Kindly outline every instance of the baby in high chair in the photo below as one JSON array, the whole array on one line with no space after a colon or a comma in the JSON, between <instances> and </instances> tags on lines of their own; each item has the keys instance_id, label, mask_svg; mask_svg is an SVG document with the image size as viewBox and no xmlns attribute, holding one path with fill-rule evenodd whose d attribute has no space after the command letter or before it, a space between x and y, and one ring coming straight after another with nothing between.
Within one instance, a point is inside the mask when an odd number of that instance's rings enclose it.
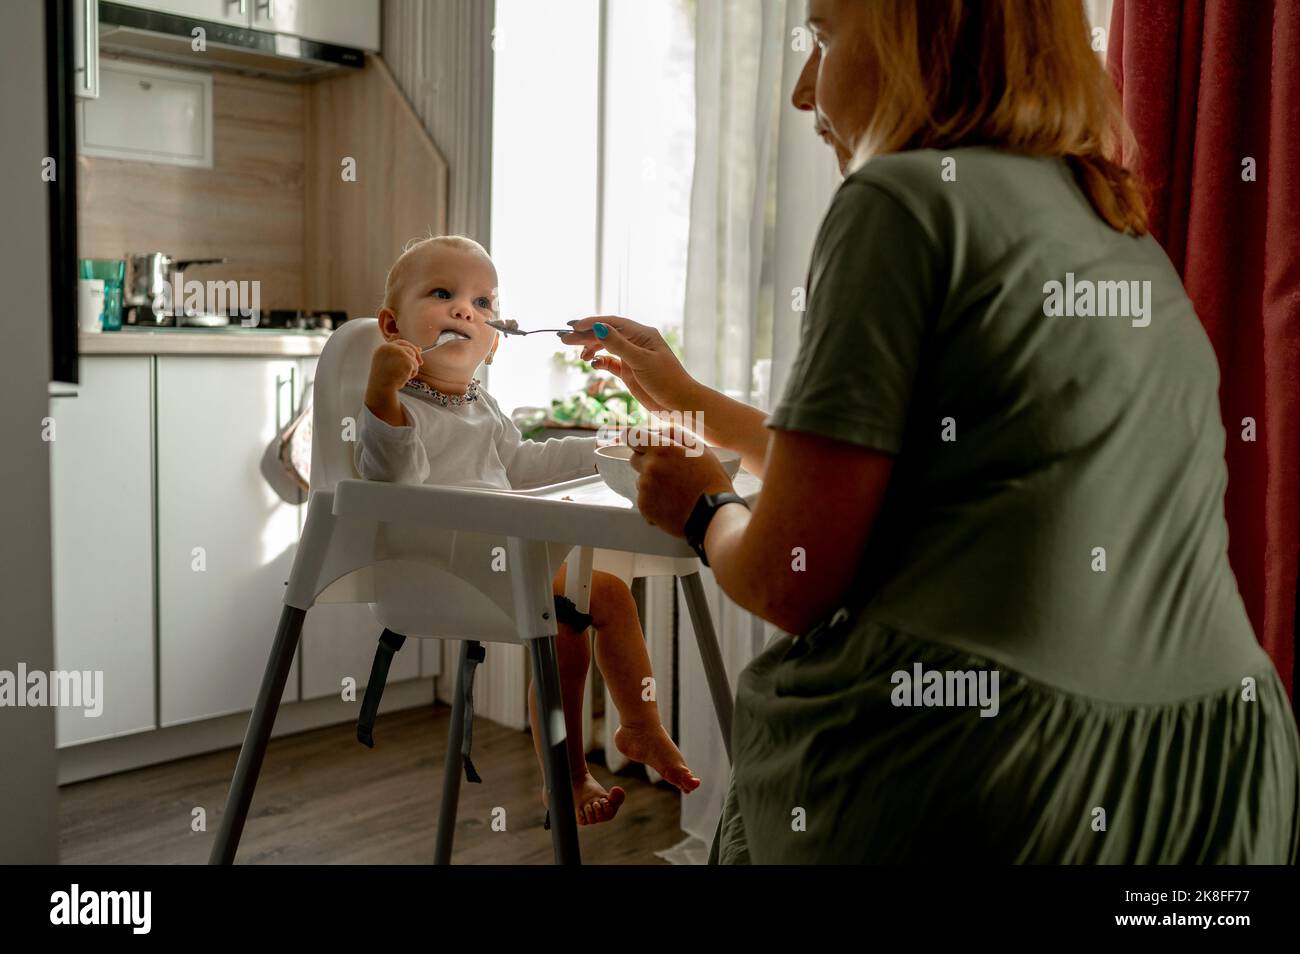
<instances>
[{"instance_id":1,"label":"baby in high chair","mask_svg":"<svg viewBox=\"0 0 1300 954\"><path fill-rule=\"evenodd\" d=\"M477 242L461 236L440 236L410 243L390 269L378 321L384 340L374 353L359 423L355 462L358 473L365 479L508 490L544 486L592 473L596 439L572 437L528 442L473 375L482 362L491 363L501 335L485 322L497 318L497 273L489 256ZM626 584L612 574L592 572L589 621L564 597L565 568L553 580L558 624L557 652L575 806L580 825L613 819L626 794L620 786L606 791L588 771L580 726L591 649L584 636L586 623L596 628L595 658L620 715L614 744L628 759L648 764L685 793L700 785L661 723L656 701L643 699L643 678L653 675L634 603ZM535 747L541 765L541 739L535 686L530 683L528 698Z\"/></svg>"}]
</instances>

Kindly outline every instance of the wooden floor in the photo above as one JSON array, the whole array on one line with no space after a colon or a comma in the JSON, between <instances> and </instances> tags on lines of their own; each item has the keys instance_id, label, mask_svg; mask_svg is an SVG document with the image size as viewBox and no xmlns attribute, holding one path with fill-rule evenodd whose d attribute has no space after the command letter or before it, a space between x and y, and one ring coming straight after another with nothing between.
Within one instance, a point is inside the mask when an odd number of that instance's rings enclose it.
<instances>
[{"instance_id":1,"label":"wooden floor","mask_svg":"<svg viewBox=\"0 0 1300 954\"><path fill-rule=\"evenodd\" d=\"M370 750L357 742L353 723L271 740L236 861L255 864L428 864L433 854L450 707L440 705L380 715L375 728L376 747ZM60 789L61 861L82 864L206 864L238 754L231 749L67 786ZM472 758L484 782L462 785L453 864L549 864L552 859L550 833L542 828L541 778L530 734L475 720ZM638 766L616 777L629 796L613 822L578 829L584 863L663 864L652 854L682 840L678 793L665 783L651 786ZM593 773L606 788L615 780L596 757L591 764ZM504 808L507 831L491 830L493 808ZM195 808L206 809L206 831L191 830Z\"/></svg>"}]
</instances>

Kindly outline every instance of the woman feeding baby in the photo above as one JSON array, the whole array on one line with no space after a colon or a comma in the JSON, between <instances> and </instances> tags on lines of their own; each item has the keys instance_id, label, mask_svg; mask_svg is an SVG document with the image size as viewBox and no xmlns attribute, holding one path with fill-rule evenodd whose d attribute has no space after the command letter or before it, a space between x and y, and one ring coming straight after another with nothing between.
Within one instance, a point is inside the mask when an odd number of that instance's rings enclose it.
<instances>
[{"instance_id":1,"label":"woman feeding baby","mask_svg":"<svg viewBox=\"0 0 1300 954\"><path fill-rule=\"evenodd\" d=\"M390 269L377 322L385 340L374 352L359 425L355 462L359 475L370 480L507 490L544 486L592 473L596 438L570 438L525 442L516 426L473 376L481 362L491 363L501 337L487 322L497 319L497 274L489 255L478 243L460 236L442 236L411 242ZM617 577L596 570L591 581L590 625L596 629L596 661L620 715L614 743L627 758L649 765L685 793L700 785L661 723L656 702L642 698L643 679L652 673L633 599L626 585ZM571 780L579 825L612 820L626 794L620 786L607 791L590 775L583 750L581 716L591 652L585 636L585 620L564 597L565 573L563 566L554 581L558 627L556 649L566 723ZM542 758L536 689L529 683L529 711L539 763Z\"/></svg>"}]
</instances>

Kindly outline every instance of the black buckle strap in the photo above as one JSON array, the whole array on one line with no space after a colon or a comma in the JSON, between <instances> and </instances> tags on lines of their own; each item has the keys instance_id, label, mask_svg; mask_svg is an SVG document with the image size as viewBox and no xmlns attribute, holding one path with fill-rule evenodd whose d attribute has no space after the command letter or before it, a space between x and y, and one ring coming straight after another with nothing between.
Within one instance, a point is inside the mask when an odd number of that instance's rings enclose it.
<instances>
[{"instance_id":1,"label":"black buckle strap","mask_svg":"<svg viewBox=\"0 0 1300 954\"><path fill-rule=\"evenodd\" d=\"M592 626L593 618L590 613L582 613L578 611L574 602L563 595L554 595L554 603L556 611L556 618L558 622L567 624L579 633Z\"/></svg>"},{"instance_id":2,"label":"black buckle strap","mask_svg":"<svg viewBox=\"0 0 1300 954\"><path fill-rule=\"evenodd\" d=\"M369 748L374 748L373 730L377 712L386 682L393 656L404 644L406 637L385 628L379 640L367 685L365 691L357 726L357 739Z\"/></svg>"},{"instance_id":3,"label":"black buckle strap","mask_svg":"<svg viewBox=\"0 0 1300 954\"><path fill-rule=\"evenodd\" d=\"M481 783L482 779L478 774L471 760L473 712L473 683L477 665L485 660L485 649L478 641L468 640L459 681L463 687L463 730L461 752L467 781L473 783Z\"/></svg>"}]
</instances>

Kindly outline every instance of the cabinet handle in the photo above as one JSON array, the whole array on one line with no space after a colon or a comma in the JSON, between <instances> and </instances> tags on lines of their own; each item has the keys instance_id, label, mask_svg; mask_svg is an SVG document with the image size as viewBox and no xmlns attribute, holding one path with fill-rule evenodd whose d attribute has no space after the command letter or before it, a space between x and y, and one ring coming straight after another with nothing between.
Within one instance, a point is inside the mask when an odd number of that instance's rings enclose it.
<instances>
[{"instance_id":1,"label":"cabinet handle","mask_svg":"<svg viewBox=\"0 0 1300 954\"><path fill-rule=\"evenodd\" d=\"M277 374L274 399L275 403L276 423L277 436L293 417L293 372L290 368L290 374L287 378ZM281 413L283 405L281 397L285 385L290 385L289 404L289 419L283 419Z\"/></svg>"},{"instance_id":2,"label":"cabinet handle","mask_svg":"<svg viewBox=\"0 0 1300 954\"><path fill-rule=\"evenodd\" d=\"M248 0L226 0L225 5L228 7L237 1L238 7L238 11L241 16L246 15L247 9L246 4Z\"/></svg>"},{"instance_id":3,"label":"cabinet handle","mask_svg":"<svg viewBox=\"0 0 1300 954\"><path fill-rule=\"evenodd\" d=\"M83 30L83 61L86 65L87 75L87 85L89 81L89 73L91 54L92 0L83 0L84 25Z\"/></svg>"},{"instance_id":4,"label":"cabinet handle","mask_svg":"<svg viewBox=\"0 0 1300 954\"><path fill-rule=\"evenodd\" d=\"M81 90L87 98L97 98L99 94L98 31L98 11L97 0L83 0L83 51L84 75L81 82Z\"/></svg>"},{"instance_id":5,"label":"cabinet handle","mask_svg":"<svg viewBox=\"0 0 1300 954\"><path fill-rule=\"evenodd\" d=\"M274 0L257 0L255 10L259 12L265 9L267 18L273 20L275 16L274 9Z\"/></svg>"}]
</instances>

